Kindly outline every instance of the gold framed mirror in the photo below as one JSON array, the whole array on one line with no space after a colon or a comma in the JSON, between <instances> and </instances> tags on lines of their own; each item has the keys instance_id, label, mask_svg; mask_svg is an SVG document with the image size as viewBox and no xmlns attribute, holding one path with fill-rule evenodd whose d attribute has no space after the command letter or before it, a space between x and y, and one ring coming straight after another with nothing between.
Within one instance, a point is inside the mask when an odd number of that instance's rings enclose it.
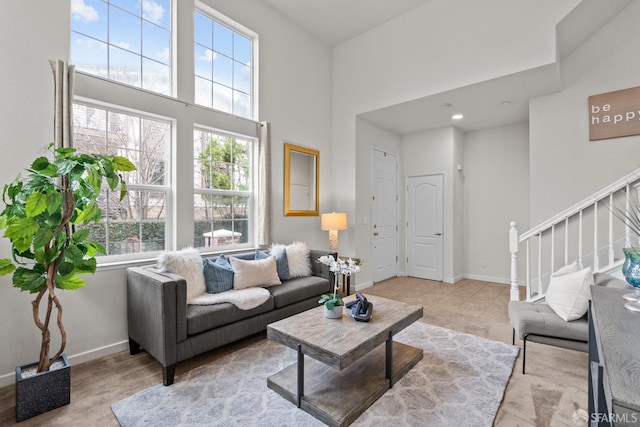
<instances>
[{"instance_id":1,"label":"gold framed mirror","mask_svg":"<svg viewBox=\"0 0 640 427\"><path fill-rule=\"evenodd\" d=\"M308 148L288 143L284 143L284 216L319 216L319 170L320 154L318 150Z\"/></svg>"}]
</instances>

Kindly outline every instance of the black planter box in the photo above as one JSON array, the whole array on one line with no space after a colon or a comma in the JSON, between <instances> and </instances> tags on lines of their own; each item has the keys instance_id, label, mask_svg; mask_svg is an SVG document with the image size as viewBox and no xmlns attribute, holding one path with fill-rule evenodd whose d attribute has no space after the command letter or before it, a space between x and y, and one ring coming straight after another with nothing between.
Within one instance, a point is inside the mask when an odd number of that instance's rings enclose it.
<instances>
[{"instance_id":1,"label":"black planter box","mask_svg":"<svg viewBox=\"0 0 640 427\"><path fill-rule=\"evenodd\" d=\"M16 367L16 421L19 422L70 403L70 365L66 356L63 354L61 358L65 366L63 368L41 373L31 377L26 378L22 378L22 371L32 367L37 367L37 362L32 364L20 367Z\"/></svg>"}]
</instances>

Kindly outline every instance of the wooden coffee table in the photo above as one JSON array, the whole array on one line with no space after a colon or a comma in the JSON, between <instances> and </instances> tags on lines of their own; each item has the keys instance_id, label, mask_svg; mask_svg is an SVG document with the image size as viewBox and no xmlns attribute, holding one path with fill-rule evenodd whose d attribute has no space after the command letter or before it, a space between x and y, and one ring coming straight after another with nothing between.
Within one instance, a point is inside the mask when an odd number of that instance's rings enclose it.
<instances>
[{"instance_id":1,"label":"wooden coffee table","mask_svg":"<svg viewBox=\"0 0 640 427\"><path fill-rule=\"evenodd\" d=\"M268 325L267 337L296 350L298 355L297 362L268 378L268 386L288 400L328 425L343 426L350 424L423 358L423 353L421 349L393 341L392 336L423 316L423 307L374 296L366 296L374 305L371 322L358 322L349 316L346 308L341 319L325 319L321 306ZM352 295L344 301L353 300ZM310 357L305 363L305 355Z\"/></svg>"}]
</instances>

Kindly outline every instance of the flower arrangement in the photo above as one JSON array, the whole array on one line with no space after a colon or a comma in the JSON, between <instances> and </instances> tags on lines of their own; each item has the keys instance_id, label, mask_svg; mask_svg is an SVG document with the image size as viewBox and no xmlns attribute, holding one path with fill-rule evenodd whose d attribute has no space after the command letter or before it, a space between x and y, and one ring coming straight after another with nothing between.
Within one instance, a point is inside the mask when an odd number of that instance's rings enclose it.
<instances>
[{"instance_id":1,"label":"flower arrangement","mask_svg":"<svg viewBox=\"0 0 640 427\"><path fill-rule=\"evenodd\" d=\"M323 294L318 302L325 305L328 310L332 310L336 306L343 306L342 296L338 292L338 276L349 276L360 271L360 265L352 259L334 258L333 255L325 255L317 259L317 262L327 265L330 271L334 273L334 286L332 294Z\"/></svg>"}]
</instances>

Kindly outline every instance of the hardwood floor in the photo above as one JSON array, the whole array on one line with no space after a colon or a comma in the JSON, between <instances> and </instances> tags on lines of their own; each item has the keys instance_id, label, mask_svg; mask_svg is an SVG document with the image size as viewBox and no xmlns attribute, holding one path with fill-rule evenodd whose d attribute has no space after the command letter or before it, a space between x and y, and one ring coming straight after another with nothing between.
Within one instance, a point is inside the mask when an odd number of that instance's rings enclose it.
<instances>
[{"instance_id":1,"label":"hardwood floor","mask_svg":"<svg viewBox=\"0 0 640 427\"><path fill-rule=\"evenodd\" d=\"M520 353L495 421L495 426L570 426L586 425L586 420L574 422L573 418L576 411L587 408L587 354L579 352L532 343L528 344L527 375L521 373L522 357ZM464 279L455 285L412 278L402 277L384 281L361 291L365 294L377 295L424 306L424 322L504 342L511 344L512 329L509 324L507 309L509 298L509 285ZM127 351L116 354L72 367L72 387L71 404L20 423L22 427L39 426L119 426L110 409L111 404L140 390L162 382L160 365L144 351L132 357ZM196 367L213 361L237 349L267 338L263 333L178 364L177 376ZM14 385L0 388L0 426L16 425Z\"/></svg>"}]
</instances>

